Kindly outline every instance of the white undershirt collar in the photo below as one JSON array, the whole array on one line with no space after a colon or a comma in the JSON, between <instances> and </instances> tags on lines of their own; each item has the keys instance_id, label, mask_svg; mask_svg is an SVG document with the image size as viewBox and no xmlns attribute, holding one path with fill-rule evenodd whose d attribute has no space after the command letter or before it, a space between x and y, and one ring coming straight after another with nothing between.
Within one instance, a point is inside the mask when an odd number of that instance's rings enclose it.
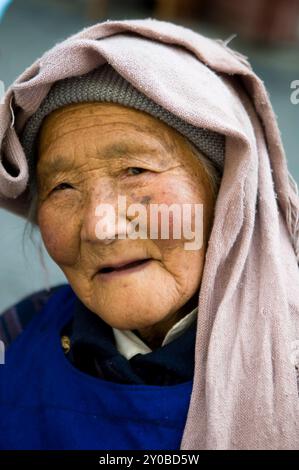
<instances>
[{"instance_id":1,"label":"white undershirt collar","mask_svg":"<svg viewBox=\"0 0 299 470\"><path fill-rule=\"evenodd\" d=\"M113 330L117 350L125 357L129 359L138 353L145 354L153 351L143 341L131 330L120 330L116 328L112 328ZM176 323L172 326L165 336L161 346L165 345L172 341L183 333L191 324L197 315L198 307L196 308L186 315Z\"/></svg>"}]
</instances>

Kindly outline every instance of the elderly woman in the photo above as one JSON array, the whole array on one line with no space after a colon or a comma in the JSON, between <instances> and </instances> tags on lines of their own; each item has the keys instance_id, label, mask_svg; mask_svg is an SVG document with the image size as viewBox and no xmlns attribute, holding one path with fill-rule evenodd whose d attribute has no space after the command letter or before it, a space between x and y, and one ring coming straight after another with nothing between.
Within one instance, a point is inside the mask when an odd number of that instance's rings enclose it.
<instances>
[{"instance_id":1,"label":"elderly woman","mask_svg":"<svg viewBox=\"0 0 299 470\"><path fill-rule=\"evenodd\" d=\"M39 228L48 253L64 273L68 283L53 290L40 301L39 311L8 348L5 364L0 368L1 449L293 449L299 447L297 368L299 328L298 220L299 206L295 183L288 172L276 122L264 87L245 58L220 41L214 41L179 26L153 20L102 22L56 45L25 71L8 90L0 114L1 167L1 206L25 217ZM1 325L9 329L9 313L5 314Z\"/></svg>"}]
</instances>

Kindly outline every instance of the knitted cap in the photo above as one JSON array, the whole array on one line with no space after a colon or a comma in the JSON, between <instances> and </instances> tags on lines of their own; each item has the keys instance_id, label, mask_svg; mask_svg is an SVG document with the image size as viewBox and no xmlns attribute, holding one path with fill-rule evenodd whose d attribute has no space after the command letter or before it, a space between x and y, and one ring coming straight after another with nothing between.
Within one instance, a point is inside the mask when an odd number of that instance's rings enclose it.
<instances>
[{"instance_id":1,"label":"knitted cap","mask_svg":"<svg viewBox=\"0 0 299 470\"><path fill-rule=\"evenodd\" d=\"M204 154L212 160L218 170L223 170L225 144L223 135L209 130L196 127L184 121L153 101L138 90L115 71L108 63L107 63L86 74L57 81L52 87L36 112L28 119L21 136L21 140L29 165L29 172L33 170L36 152L36 147L38 132L45 117L58 108L71 104L87 102L112 102L143 111L161 120L178 131L187 138Z\"/></svg>"}]
</instances>

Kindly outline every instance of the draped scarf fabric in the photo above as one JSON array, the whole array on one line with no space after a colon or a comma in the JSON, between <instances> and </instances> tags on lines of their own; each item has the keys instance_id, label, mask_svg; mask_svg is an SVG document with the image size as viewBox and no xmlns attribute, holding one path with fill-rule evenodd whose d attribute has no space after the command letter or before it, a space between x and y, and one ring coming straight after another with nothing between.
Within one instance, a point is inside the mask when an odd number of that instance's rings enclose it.
<instances>
[{"instance_id":1,"label":"draped scarf fabric","mask_svg":"<svg viewBox=\"0 0 299 470\"><path fill-rule=\"evenodd\" d=\"M28 206L28 164L18 137L26 121L36 110L56 80L85 73L108 61L122 76L154 101L191 124L221 133L226 136L225 163L216 205L214 222L208 246L199 296L195 356L194 382L188 415L180 449L299 449L299 404L296 368L296 347L299 343L299 244L299 204L296 186L288 171L275 116L263 83L254 73L245 57L229 48L223 41L212 40L181 26L151 19L141 20L107 21L85 29L55 46L32 64L8 89L0 109L0 205L24 217Z\"/></svg>"}]
</instances>

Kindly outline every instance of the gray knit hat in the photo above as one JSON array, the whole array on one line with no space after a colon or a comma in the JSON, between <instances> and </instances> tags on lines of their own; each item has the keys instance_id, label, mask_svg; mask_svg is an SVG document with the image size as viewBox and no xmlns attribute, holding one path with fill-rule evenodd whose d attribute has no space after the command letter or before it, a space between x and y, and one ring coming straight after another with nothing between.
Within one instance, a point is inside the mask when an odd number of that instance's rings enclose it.
<instances>
[{"instance_id":1,"label":"gray knit hat","mask_svg":"<svg viewBox=\"0 0 299 470\"><path fill-rule=\"evenodd\" d=\"M115 71L108 63L107 63L86 74L57 81L52 87L36 112L28 119L21 136L21 140L29 165L29 172L32 176L35 164L37 138L43 119L56 109L70 104L86 102L112 102L143 111L163 121L186 137L205 155L212 160L218 170L222 172L224 161L225 138L221 134L194 126L184 121L153 101L138 90Z\"/></svg>"}]
</instances>

